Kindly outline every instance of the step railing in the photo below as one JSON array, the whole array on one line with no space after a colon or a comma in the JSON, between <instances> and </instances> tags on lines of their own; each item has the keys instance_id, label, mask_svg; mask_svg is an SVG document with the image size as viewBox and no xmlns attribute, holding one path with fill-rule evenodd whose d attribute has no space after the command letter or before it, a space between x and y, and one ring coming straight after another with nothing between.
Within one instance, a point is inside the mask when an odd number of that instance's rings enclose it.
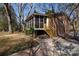
<instances>
[{"instance_id":1,"label":"step railing","mask_svg":"<svg viewBox=\"0 0 79 59\"><path fill-rule=\"evenodd\" d=\"M51 26L50 25L48 26L47 27L45 23L44 25L44 29L51 38L54 36L56 36L55 29Z\"/></svg>"}]
</instances>

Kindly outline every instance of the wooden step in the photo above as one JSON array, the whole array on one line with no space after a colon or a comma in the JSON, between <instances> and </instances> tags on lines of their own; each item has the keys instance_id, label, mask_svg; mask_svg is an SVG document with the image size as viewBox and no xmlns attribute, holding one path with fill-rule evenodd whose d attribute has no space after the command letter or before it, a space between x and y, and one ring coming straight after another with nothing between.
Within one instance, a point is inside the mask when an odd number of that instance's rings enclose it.
<instances>
[{"instance_id":1,"label":"wooden step","mask_svg":"<svg viewBox=\"0 0 79 59\"><path fill-rule=\"evenodd\" d=\"M55 29L51 27L46 27L46 25L44 26L45 28L44 29L48 35L52 38L52 37L56 36Z\"/></svg>"}]
</instances>

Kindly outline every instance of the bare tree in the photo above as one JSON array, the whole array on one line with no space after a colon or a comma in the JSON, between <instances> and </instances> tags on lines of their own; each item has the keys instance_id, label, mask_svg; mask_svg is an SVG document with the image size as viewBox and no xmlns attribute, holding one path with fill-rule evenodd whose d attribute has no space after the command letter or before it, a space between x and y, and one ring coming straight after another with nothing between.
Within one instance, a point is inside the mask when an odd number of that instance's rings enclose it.
<instances>
[{"instance_id":1,"label":"bare tree","mask_svg":"<svg viewBox=\"0 0 79 59\"><path fill-rule=\"evenodd\" d=\"M74 4L71 6L70 4L71 10L71 11L69 15L70 18L73 14L73 16L72 21L71 26L72 24L74 35L75 40L76 38L77 33L74 25L76 24L74 23L76 18L78 17L77 14L78 13L74 14L73 12L77 12L76 11L79 6L79 4Z\"/></svg>"},{"instance_id":2,"label":"bare tree","mask_svg":"<svg viewBox=\"0 0 79 59\"><path fill-rule=\"evenodd\" d=\"M58 4L58 8L59 12L64 12L65 9L65 12L69 18L70 23L72 27L74 35L75 40L76 39L77 31L76 33L75 22L77 18L78 20L78 12L79 4L77 2L76 4L73 3L69 4Z\"/></svg>"},{"instance_id":3,"label":"bare tree","mask_svg":"<svg viewBox=\"0 0 79 59\"><path fill-rule=\"evenodd\" d=\"M17 8L18 8L18 14L17 17L19 21L19 26L20 28L19 29L20 31L24 31L25 28L25 25L24 24L25 24L25 20L26 20L26 18L29 16L33 7L33 4L30 3L29 5L28 3L19 3L19 4L16 4ZM27 15L25 15L25 9L27 13ZM30 9L28 12L27 9ZM30 6L28 7L28 6ZM29 7L30 7L30 8Z\"/></svg>"},{"instance_id":4,"label":"bare tree","mask_svg":"<svg viewBox=\"0 0 79 59\"><path fill-rule=\"evenodd\" d=\"M10 15L9 12L10 14L9 8L9 4L8 3L4 3L4 7L6 11L8 22L8 27L9 33L12 33L11 22L10 23L11 19Z\"/></svg>"}]
</instances>

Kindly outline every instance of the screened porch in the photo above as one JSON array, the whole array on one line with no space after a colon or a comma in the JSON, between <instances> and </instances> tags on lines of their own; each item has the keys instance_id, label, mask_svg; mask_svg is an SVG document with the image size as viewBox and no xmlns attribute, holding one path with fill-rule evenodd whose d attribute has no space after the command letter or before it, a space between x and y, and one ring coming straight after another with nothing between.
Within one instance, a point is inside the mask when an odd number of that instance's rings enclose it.
<instances>
[{"instance_id":1,"label":"screened porch","mask_svg":"<svg viewBox=\"0 0 79 59\"><path fill-rule=\"evenodd\" d=\"M34 28L34 30L44 30L44 24L46 24L46 18L48 17L39 15L35 15L33 16L29 19L28 20L26 23L26 27L29 28L27 29Z\"/></svg>"}]
</instances>

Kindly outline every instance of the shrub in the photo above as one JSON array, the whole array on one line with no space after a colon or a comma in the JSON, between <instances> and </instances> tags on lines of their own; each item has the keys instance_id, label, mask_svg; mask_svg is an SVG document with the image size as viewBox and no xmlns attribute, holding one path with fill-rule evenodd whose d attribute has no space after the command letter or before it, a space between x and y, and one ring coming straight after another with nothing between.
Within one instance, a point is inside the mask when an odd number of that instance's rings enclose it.
<instances>
[{"instance_id":1,"label":"shrub","mask_svg":"<svg viewBox=\"0 0 79 59\"><path fill-rule=\"evenodd\" d=\"M34 32L34 28L30 28L29 30L27 29L25 29L25 34L33 34Z\"/></svg>"}]
</instances>

